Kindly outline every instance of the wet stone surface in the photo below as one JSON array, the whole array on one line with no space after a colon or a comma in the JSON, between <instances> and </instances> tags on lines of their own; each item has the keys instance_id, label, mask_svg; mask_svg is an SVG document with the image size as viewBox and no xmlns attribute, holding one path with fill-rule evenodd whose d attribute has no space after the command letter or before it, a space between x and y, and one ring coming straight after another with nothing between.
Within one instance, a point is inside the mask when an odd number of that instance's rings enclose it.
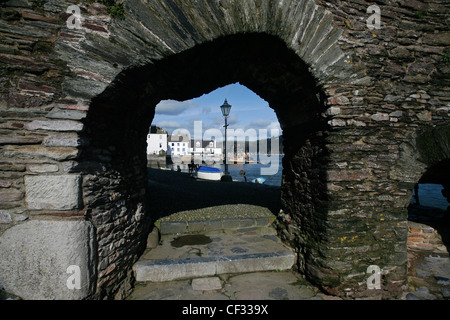
<instances>
[{"instance_id":1,"label":"wet stone surface","mask_svg":"<svg viewBox=\"0 0 450 320\"><path fill-rule=\"evenodd\" d=\"M185 246L194 245L202 245L207 244L212 242L212 240L210 237L203 235L200 234L196 235L186 235L178 237L171 241L171 246L178 248Z\"/></svg>"}]
</instances>

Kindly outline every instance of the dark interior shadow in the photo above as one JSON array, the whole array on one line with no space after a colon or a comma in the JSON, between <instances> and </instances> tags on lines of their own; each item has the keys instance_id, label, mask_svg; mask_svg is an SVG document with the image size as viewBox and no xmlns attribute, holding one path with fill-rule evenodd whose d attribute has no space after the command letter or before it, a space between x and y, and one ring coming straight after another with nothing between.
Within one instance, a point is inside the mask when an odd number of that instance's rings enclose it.
<instances>
[{"instance_id":1,"label":"dark interior shadow","mask_svg":"<svg viewBox=\"0 0 450 320\"><path fill-rule=\"evenodd\" d=\"M275 216L279 213L281 206L281 188L276 186L263 185L249 182L228 182L197 180L189 175L188 173L148 168L148 182L150 202L150 209L152 217L155 220L165 217L177 212L200 209L210 207L233 204L248 204L263 207L269 209Z\"/></svg>"}]
</instances>

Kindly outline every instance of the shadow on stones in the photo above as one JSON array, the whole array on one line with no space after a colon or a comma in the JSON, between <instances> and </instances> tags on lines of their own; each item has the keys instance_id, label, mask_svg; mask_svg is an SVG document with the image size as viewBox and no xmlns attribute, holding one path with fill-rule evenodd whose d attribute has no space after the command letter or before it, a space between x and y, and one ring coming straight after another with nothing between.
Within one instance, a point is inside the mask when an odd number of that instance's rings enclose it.
<instances>
[{"instance_id":1,"label":"shadow on stones","mask_svg":"<svg viewBox=\"0 0 450 320\"><path fill-rule=\"evenodd\" d=\"M193 235L186 235L178 237L171 241L171 245L176 248L179 248L184 246L193 245L202 245L207 244L212 242L211 238L207 236L199 234L195 234Z\"/></svg>"}]
</instances>

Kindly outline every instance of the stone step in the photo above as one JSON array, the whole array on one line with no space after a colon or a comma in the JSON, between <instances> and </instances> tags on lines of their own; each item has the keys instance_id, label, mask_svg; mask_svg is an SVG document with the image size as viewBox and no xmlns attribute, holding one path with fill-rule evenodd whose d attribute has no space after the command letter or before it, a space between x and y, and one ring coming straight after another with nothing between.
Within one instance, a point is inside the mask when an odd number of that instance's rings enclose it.
<instances>
[{"instance_id":1,"label":"stone step","mask_svg":"<svg viewBox=\"0 0 450 320\"><path fill-rule=\"evenodd\" d=\"M271 225L276 217L272 216L268 216L266 217L257 217L235 218L205 220L191 221L159 221L157 226L162 234L193 233L214 231L214 230L247 228L258 227L267 227Z\"/></svg>"},{"instance_id":2,"label":"stone step","mask_svg":"<svg viewBox=\"0 0 450 320\"><path fill-rule=\"evenodd\" d=\"M134 266L136 281L145 281L160 282L180 279L195 278L224 274L291 269L295 261L295 254L288 248L274 235L261 235L238 231L231 233L220 232L205 234L163 235L161 239L161 245L156 248L147 251Z\"/></svg>"}]
</instances>

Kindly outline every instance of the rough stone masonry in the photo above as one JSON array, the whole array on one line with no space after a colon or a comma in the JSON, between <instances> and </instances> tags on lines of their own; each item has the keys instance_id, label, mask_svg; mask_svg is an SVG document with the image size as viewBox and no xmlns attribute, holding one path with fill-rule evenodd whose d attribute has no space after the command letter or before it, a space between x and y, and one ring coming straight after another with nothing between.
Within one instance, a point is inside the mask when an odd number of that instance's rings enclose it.
<instances>
[{"instance_id":1,"label":"rough stone masonry","mask_svg":"<svg viewBox=\"0 0 450 320\"><path fill-rule=\"evenodd\" d=\"M280 236L295 248L297 255L296 269L310 281L329 293L349 298L376 296L394 298L399 296L406 280L407 207L414 186L425 172L449 166L450 58L449 1L390 0L376 1L381 13L380 29L369 28L367 24L369 2L357 0L338 1L306 0L214 0L123 0L124 15L114 15L122 2L107 7L100 1L8 0L0 6L0 287L25 299L86 299L123 298L130 292L131 267L142 253L154 219L147 189L145 137L153 118L156 104L163 99L190 99L229 83L240 82L265 99L277 114L285 137L283 168L282 210L276 222ZM382 268L381 289L370 290L366 284L370 264ZM75 289L67 284L72 265L79 266L82 289ZM81 10L76 17L68 8L72 4ZM79 19L79 28L66 23L73 18ZM433 179L438 182L444 178L440 169Z\"/></svg>"}]
</instances>

